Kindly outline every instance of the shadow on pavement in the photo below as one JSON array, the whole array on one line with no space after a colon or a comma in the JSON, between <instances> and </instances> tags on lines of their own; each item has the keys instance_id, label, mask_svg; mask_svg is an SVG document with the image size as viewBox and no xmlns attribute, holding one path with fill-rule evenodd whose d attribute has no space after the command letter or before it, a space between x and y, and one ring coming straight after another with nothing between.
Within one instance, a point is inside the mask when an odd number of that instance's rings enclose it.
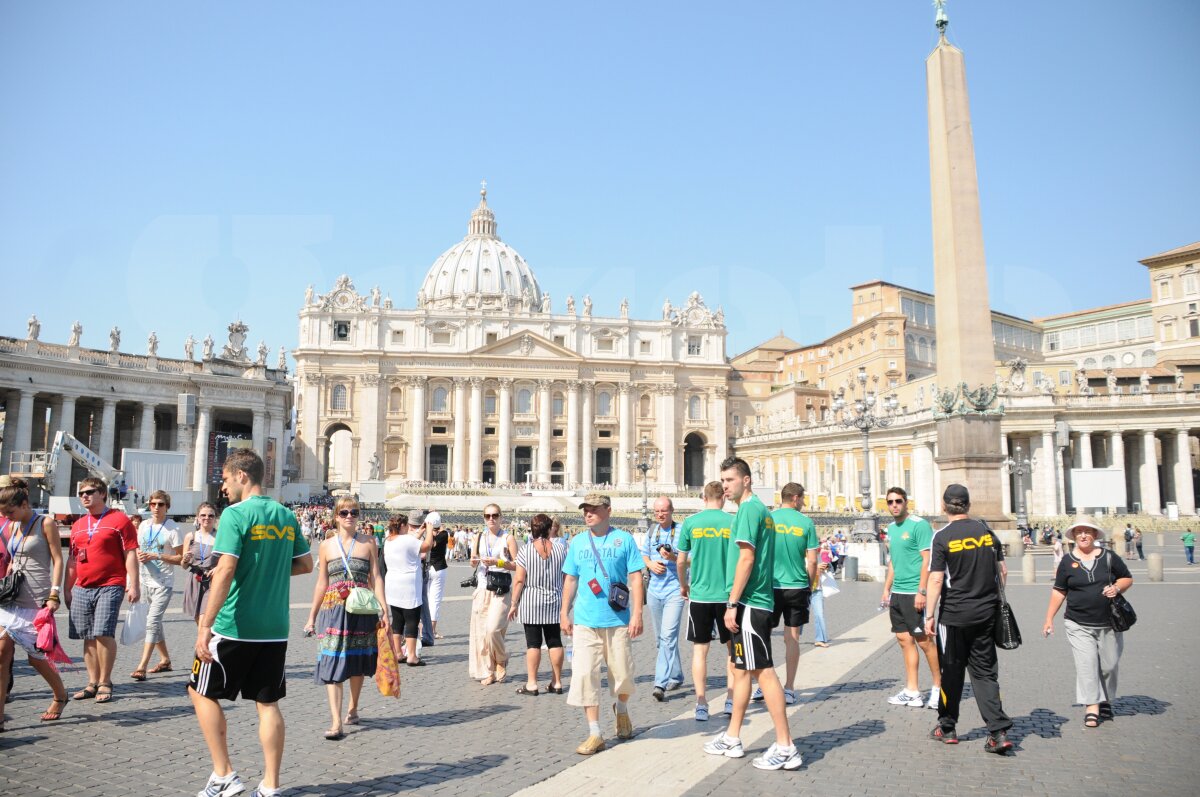
<instances>
[{"instance_id":1,"label":"shadow on pavement","mask_svg":"<svg viewBox=\"0 0 1200 797\"><path fill-rule=\"evenodd\" d=\"M411 727L452 726L489 718L495 715L516 710L515 705L488 705L475 708L459 709L440 712L388 718L362 718L361 726L381 729Z\"/></svg>"},{"instance_id":2,"label":"shadow on pavement","mask_svg":"<svg viewBox=\"0 0 1200 797\"><path fill-rule=\"evenodd\" d=\"M795 743L803 756L805 770L823 758L825 754L843 745L881 734L887 729L885 723L880 719L863 720L841 728L818 731L796 739Z\"/></svg>"},{"instance_id":3,"label":"shadow on pavement","mask_svg":"<svg viewBox=\"0 0 1200 797\"><path fill-rule=\"evenodd\" d=\"M1029 736L1036 736L1043 739L1057 739L1062 737L1062 727L1069 719L1052 710L1043 708L1033 709L1029 715L1012 717L1013 725L1008 734L1009 740L1019 747L1024 739ZM988 733L986 727L974 729L967 733L959 736L960 742L967 742L984 739Z\"/></svg>"},{"instance_id":4,"label":"shadow on pavement","mask_svg":"<svg viewBox=\"0 0 1200 797\"><path fill-rule=\"evenodd\" d=\"M351 794L367 797L378 795L391 795L442 783L455 779L473 777L483 772L500 766L509 759L507 755L482 755L470 757L452 764L437 762L411 762L405 765L407 770L396 774L363 780L288 787L288 795L319 795L323 797L333 794Z\"/></svg>"},{"instance_id":5,"label":"shadow on pavement","mask_svg":"<svg viewBox=\"0 0 1200 797\"><path fill-rule=\"evenodd\" d=\"M1155 698L1143 695L1128 695L1119 698L1113 702L1114 715L1123 717L1143 714L1158 715L1164 714L1172 704Z\"/></svg>"}]
</instances>

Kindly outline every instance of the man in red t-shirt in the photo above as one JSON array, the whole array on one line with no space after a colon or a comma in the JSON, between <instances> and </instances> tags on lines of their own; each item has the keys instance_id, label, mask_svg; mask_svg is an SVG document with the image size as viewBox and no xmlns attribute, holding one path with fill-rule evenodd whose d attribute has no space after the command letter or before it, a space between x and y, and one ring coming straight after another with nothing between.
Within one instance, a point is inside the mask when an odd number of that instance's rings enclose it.
<instances>
[{"instance_id":1,"label":"man in red t-shirt","mask_svg":"<svg viewBox=\"0 0 1200 797\"><path fill-rule=\"evenodd\" d=\"M84 659L88 674L88 685L73 696L75 700L94 698L99 704L112 700L111 676L117 651L115 632L123 597L135 604L140 597L136 531L128 516L107 506L107 487L100 479L89 477L79 483L78 496L86 513L72 525L66 577L66 588L70 639L84 639Z\"/></svg>"}]
</instances>

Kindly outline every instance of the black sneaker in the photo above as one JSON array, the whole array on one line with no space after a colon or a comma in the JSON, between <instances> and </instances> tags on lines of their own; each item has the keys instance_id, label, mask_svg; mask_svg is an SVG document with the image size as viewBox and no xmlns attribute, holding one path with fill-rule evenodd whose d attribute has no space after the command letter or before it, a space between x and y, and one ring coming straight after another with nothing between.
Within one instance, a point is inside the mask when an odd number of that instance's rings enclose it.
<instances>
[{"instance_id":1,"label":"black sneaker","mask_svg":"<svg viewBox=\"0 0 1200 797\"><path fill-rule=\"evenodd\" d=\"M1005 731L1001 731L996 733L987 735L984 746L985 752L992 753L999 755L1004 755L1013 749L1013 743L1008 739Z\"/></svg>"},{"instance_id":2,"label":"black sneaker","mask_svg":"<svg viewBox=\"0 0 1200 797\"><path fill-rule=\"evenodd\" d=\"M652 693L653 698L657 701L662 702L665 700L665 690L661 687L657 686L653 688Z\"/></svg>"},{"instance_id":3,"label":"black sneaker","mask_svg":"<svg viewBox=\"0 0 1200 797\"><path fill-rule=\"evenodd\" d=\"M929 734L929 738L935 741L941 742L945 744L958 744L957 734L955 729L944 729L939 725L934 728Z\"/></svg>"}]
</instances>

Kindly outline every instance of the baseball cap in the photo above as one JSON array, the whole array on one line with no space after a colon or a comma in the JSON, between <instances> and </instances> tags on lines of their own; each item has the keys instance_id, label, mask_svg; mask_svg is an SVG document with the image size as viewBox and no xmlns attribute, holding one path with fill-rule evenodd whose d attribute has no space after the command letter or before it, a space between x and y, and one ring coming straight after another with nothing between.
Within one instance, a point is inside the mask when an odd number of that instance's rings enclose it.
<instances>
[{"instance_id":1,"label":"baseball cap","mask_svg":"<svg viewBox=\"0 0 1200 797\"><path fill-rule=\"evenodd\" d=\"M608 495L597 492L593 492L587 494L578 506L581 509L588 506L595 507L611 507L611 501Z\"/></svg>"},{"instance_id":2,"label":"baseball cap","mask_svg":"<svg viewBox=\"0 0 1200 797\"><path fill-rule=\"evenodd\" d=\"M970 498L968 489L963 485L955 483L948 486L945 490L943 496L943 501L949 503L969 503Z\"/></svg>"},{"instance_id":3,"label":"baseball cap","mask_svg":"<svg viewBox=\"0 0 1200 797\"><path fill-rule=\"evenodd\" d=\"M425 517L423 521L424 523L436 528L442 526L442 520L439 512L431 511Z\"/></svg>"}]
</instances>

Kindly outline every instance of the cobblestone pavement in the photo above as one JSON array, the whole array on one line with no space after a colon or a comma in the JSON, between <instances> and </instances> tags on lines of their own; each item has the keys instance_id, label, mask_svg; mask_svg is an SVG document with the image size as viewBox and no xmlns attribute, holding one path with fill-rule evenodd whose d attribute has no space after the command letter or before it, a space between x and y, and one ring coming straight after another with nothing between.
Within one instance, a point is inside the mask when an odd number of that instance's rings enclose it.
<instances>
[{"instance_id":1,"label":"cobblestone pavement","mask_svg":"<svg viewBox=\"0 0 1200 797\"><path fill-rule=\"evenodd\" d=\"M1006 708L1016 720L1017 755L1004 760L982 754L982 731L973 701L965 701L960 729L965 743L951 749L925 740L935 712L887 706L884 699L898 688L899 656L892 643L870 652L839 683L806 692L806 702L794 709L791 727L807 763L795 773L759 773L747 759L725 761L687 793L754 794L798 789L826 795L892 793L904 779L922 793L967 788L976 794L1051 793L1194 794L1194 784L1184 780L1200 720L1188 664L1200 655L1194 616L1200 591L1200 568L1183 568L1182 551L1167 549L1167 584L1147 584L1141 564L1133 563L1140 582L1131 594L1141 621L1127 636L1116 721L1093 731L1082 728L1082 708L1073 705L1073 665L1063 632L1046 641L1039 634L1048 585L1014 586L1009 592L1027 641L1018 652L1001 652L1001 681ZM282 703L288 726L283 779L289 795L374 795L468 791L477 795L510 795L582 762L572 751L585 732L580 710L567 708L564 696L519 697L513 690L523 681L523 640L518 623L509 629L509 682L485 688L466 677L468 600L456 585L468 572L461 565L452 570L442 624L446 639L426 651L429 667L402 670L403 696L399 701L383 699L370 681L364 689L362 725L348 728L348 739L334 744L320 738L330 719L323 688L310 681L316 643L299 635L312 589L311 577L294 579L288 696ZM138 658L132 649L121 648L114 676L117 687L113 703L71 702L58 723L41 724L37 718L50 699L44 683L21 659L0 745L0 786L6 794L60 795L195 794L209 774L209 760L184 691L195 626L176 612L166 623L176 670L137 684L127 678ZM655 756L658 742L645 733L691 709L691 691L672 692L663 704L649 698L654 643L645 637L635 643L639 690L631 713L640 738L614 746L636 756ZM262 776L253 706L226 702L233 761L249 785ZM826 601L830 634L838 637L874 616L880 585L861 583ZM685 729L698 757L704 737L720 729L720 714ZM719 708L723 662L714 650L710 657L710 701ZM770 737L744 740L751 756L769 743ZM86 680L81 670L64 676L72 692ZM688 766L685 756L663 760L663 769ZM801 662L825 654L805 642ZM606 736L614 736L611 710L602 713ZM66 642L69 654L79 655L80 643Z\"/></svg>"}]
</instances>

